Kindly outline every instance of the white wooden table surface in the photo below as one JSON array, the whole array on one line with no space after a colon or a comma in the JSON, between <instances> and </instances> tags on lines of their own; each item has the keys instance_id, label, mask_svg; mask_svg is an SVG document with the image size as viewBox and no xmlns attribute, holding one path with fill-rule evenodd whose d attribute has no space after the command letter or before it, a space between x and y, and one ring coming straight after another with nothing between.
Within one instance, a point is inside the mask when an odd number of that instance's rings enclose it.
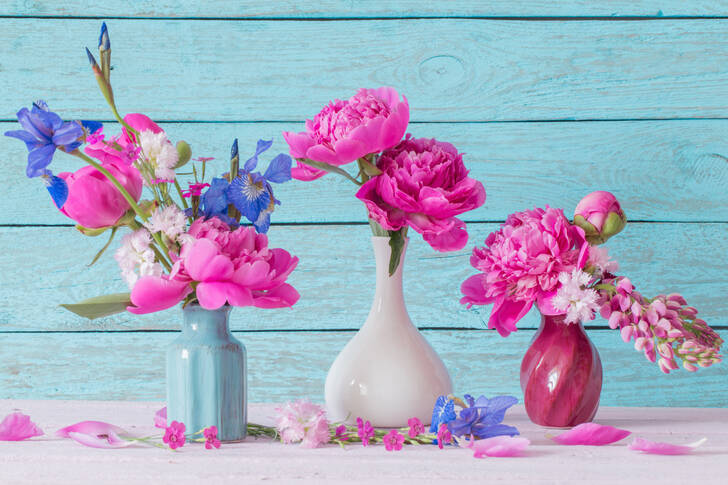
<instances>
[{"instance_id":1,"label":"white wooden table surface","mask_svg":"<svg viewBox=\"0 0 728 485\"><path fill-rule=\"evenodd\" d=\"M140 435L159 433L152 423L154 414L163 404L153 402L47 401L0 400L0 417L16 409L28 414L47 434L24 442L0 442L0 484L92 483L107 484L153 483L181 485L191 483L239 483L263 481L270 483L436 483L447 481L466 483L506 482L510 484L527 483L677 483L724 483L728 474L728 408L601 408L596 422L631 430L633 435L619 443L602 447L558 446L545 437L548 430L532 424L527 418L522 406L516 406L507 413L505 423L516 426L532 443L523 457L474 459L470 450L451 447L441 450L434 446L409 446L398 452L387 452L382 445L363 447L355 445L342 449L332 446L311 450L261 439L249 439L243 443L224 445L218 450L206 450L202 444L187 444L177 452L145 447L108 450L88 448L53 436L58 428L84 420L108 421ZM708 441L691 455L681 456L642 455L626 448L634 436L682 444L707 437ZM275 405L253 404L250 408L250 421L270 424Z\"/></svg>"}]
</instances>

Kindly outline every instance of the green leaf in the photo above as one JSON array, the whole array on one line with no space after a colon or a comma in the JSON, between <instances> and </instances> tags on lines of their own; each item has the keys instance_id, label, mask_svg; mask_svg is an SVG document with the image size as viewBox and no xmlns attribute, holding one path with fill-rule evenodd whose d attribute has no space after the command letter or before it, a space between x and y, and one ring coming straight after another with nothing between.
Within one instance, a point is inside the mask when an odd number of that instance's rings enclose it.
<instances>
[{"instance_id":1,"label":"green leaf","mask_svg":"<svg viewBox=\"0 0 728 485\"><path fill-rule=\"evenodd\" d=\"M88 267L89 267L96 263L98 260L108 248L113 240L116 233L118 229L118 227L113 227L109 238L107 242L99 251L88 265Z\"/></svg>"},{"instance_id":2,"label":"green leaf","mask_svg":"<svg viewBox=\"0 0 728 485\"><path fill-rule=\"evenodd\" d=\"M389 244L391 248L391 255L389 265L389 276L392 276L396 271L400 264L401 256L405 243L405 239L401 230L396 231L389 231L390 237Z\"/></svg>"},{"instance_id":3,"label":"green leaf","mask_svg":"<svg viewBox=\"0 0 728 485\"><path fill-rule=\"evenodd\" d=\"M126 311L127 306L132 306L129 293L119 293L115 294L105 295L92 298L73 304L61 304L60 306L80 316L91 320L119 313Z\"/></svg>"},{"instance_id":4,"label":"green leaf","mask_svg":"<svg viewBox=\"0 0 728 485\"><path fill-rule=\"evenodd\" d=\"M361 166L365 174L370 177L379 175L383 172L375 166L375 165L365 158L364 157L359 159L360 166Z\"/></svg>"},{"instance_id":5,"label":"green leaf","mask_svg":"<svg viewBox=\"0 0 728 485\"><path fill-rule=\"evenodd\" d=\"M75 227L79 232L86 236L95 237L102 234L110 228L110 226L103 227L99 228L87 228L83 226L77 224Z\"/></svg>"},{"instance_id":6,"label":"green leaf","mask_svg":"<svg viewBox=\"0 0 728 485\"><path fill-rule=\"evenodd\" d=\"M305 164L324 171L331 173L335 173L343 176L350 180L356 184L361 186L360 182L353 177L347 172L339 167L322 162L320 162L308 159L300 159L301 162Z\"/></svg>"}]
</instances>

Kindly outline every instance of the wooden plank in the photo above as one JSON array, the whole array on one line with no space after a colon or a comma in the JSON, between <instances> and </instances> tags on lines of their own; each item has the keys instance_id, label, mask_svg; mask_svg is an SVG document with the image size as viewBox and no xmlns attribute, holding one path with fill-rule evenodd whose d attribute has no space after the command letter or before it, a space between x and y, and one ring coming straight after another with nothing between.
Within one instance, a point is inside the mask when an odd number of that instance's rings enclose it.
<instances>
[{"instance_id":1,"label":"wooden plank","mask_svg":"<svg viewBox=\"0 0 728 485\"><path fill-rule=\"evenodd\" d=\"M163 400L165 395L164 378L164 350L176 335L171 333L146 333L108 334L60 334L2 335L0 349L0 399L90 399L113 400ZM602 406L642 406L647 404L665 406L728 407L728 366L723 363L692 373L682 370L665 375L631 346L622 343L618 333L608 330L594 330L588 332L600 352L604 368L604 384L601 401ZM249 367L249 401L254 402L278 402L306 397L315 401L323 401L323 387L326 374L337 353L352 336L352 332L316 333L236 334L247 347ZM491 331L424 331L425 336L440 355L451 373L456 393L509 394L522 398L519 381L520 361L535 331L528 330L515 333L506 339Z\"/></svg>"},{"instance_id":2,"label":"wooden plank","mask_svg":"<svg viewBox=\"0 0 728 485\"><path fill-rule=\"evenodd\" d=\"M502 220L513 211L547 203L571 211L585 194L593 190L609 190L616 194L631 220L684 221L728 221L728 196L724 189L728 181L728 142L724 135L728 128L728 120L657 121L568 123L536 123L412 124L409 130L417 136L434 137L452 142L463 152L472 176L485 184L488 196L485 206L463 215L465 221ZM275 187L277 197L283 202L274 215L274 222L366 222L364 206L353 196L356 187L338 176L328 176L322 180L310 183L294 181ZM191 143L195 156L215 156L218 160L209 165L214 172L224 172L231 141L238 136L243 153L247 153L259 138L276 139L271 153L288 152L281 131L302 130L302 123L169 123L162 125L174 140L183 139ZM67 224L72 222L54 208L43 184L25 178L26 148L19 140L0 136L0 151L5 159L7 180L0 213L0 224ZM58 152L51 167L55 172L79 169L81 161ZM0 133L17 128L17 123L0 123ZM118 132L114 123L105 127L108 133Z\"/></svg>"},{"instance_id":3,"label":"wooden plank","mask_svg":"<svg viewBox=\"0 0 728 485\"><path fill-rule=\"evenodd\" d=\"M412 0L350 2L342 0L323 0L303 3L290 0L276 0L264 2L225 0L198 2L191 0L178 1L166 0L138 0L133 2L114 0L92 5L78 0L60 2L38 0L25 2L15 1L0 7L0 15L38 17L54 16L107 17L152 17L239 18L350 18L448 17L452 16L463 17L483 16L488 17L594 17L646 16L659 18L673 16L725 16L728 12L725 2L718 0L698 0L687 2L676 0L644 0L640 1L616 0L600 3L583 0L572 0L557 2L541 0L521 0L514 2L507 0L494 0L486 2L471 0L425 2Z\"/></svg>"},{"instance_id":4,"label":"wooden plank","mask_svg":"<svg viewBox=\"0 0 728 485\"><path fill-rule=\"evenodd\" d=\"M350 96L360 86L395 85L410 99L413 121L437 121L687 118L728 117L726 102L728 98L728 24L720 20L613 21L553 22L468 19L416 19L408 20L273 22L269 21L117 20L109 22L113 45L115 96L122 112L142 111L159 120L276 121L300 121L315 114L330 98ZM0 31L0 57L4 74L0 80L0 92L15 93L0 99L0 119L11 119L20 106L45 95L53 108L73 117L109 118L85 59L83 45L96 46L99 20L4 19ZM52 60L47 55L49 37L54 40Z\"/></svg>"},{"instance_id":5,"label":"wooden plank","mask_svg":"<svg viewBox=\"0 0 728 485\"><path fill-rule=\"evenodd\" d=\"M81 236L69 228L1 228L0 233L0 266L3 270L3 289L0 310L0 331L33 330L99 330L178 329L181 316L177 308L144 317L126 313L89 322L57 306L61 303L70 303L101 294L120 292L126 290L111 252L91 268L83 267L105 241ZM272 228L269 234L272 246L286 248L301 259L289 280L303 295L297 305L289 310L236 309L232 317L232 328L240 330L360 328L368 313L374 290L374 264L367 226L287 226ZM650 224L634 223L608 244L613 257L621 262L621 270L647 295L676 291L682 292L708 322L714 325L727 325L728 303L725 297L728 277L722 262L728 249L726 237L727 224ZM469 252L436 253L417 234L412 239L405 262L405 295L411 318L420 327L458 327L481 328L490 314L487 308L467 310L459 303L459 284L476 271L469 264ZM471 224L469 249L483 242L488 232L496 229L497 224ZM535 311L522 320L521 327L537 328L540 319ZM599 318L594 324L605 325Z\"/></svg>"},{"instance_id":6,"label":"wooden plank","mask_svg":"<svg viewBox=\"0 0 728 485\"><path fill-rule=\"evenodd\" d=\"M580 483L640 485L654 480L658 466L661 484L710 483L727 472L728 434L724 433L728 409L601 407L595 421L632 431L632 436L611 446L560 446L545 437L561 432L538 427L529 421L522 406L517 405L507 411L504 422L516 427L531 443L522 459L473 459L471 450L456 447L408 446L396 453L388 453L382 444L363 447L358 443L345 448L329 445L314 451L293 445L284 445L268 439L249 439L242 443L224 444L218 450L208 451L200 444L187 443L173 454L163 449L133 447L111 451L83 448L72 442L51 436L36 438L28 442L0 442L1 478L16 485L58 482L58 476L68 483L102 483L107 484L148 483L183 485L203 482L222 483L252 482L309 484L362 482L413 485L423 483L467 483L487 472L488 482L516 484L537 483ZM111 422L140 436L159 435L159 430L152 427L152 417L161 402L122 402L8 400L0 402L0 412L17 408L31 415L47 433L69 424L91 418ZM635 437L678 443L690 443L706 437L707 442L691 454L676 459L644 456L626 449ZM250 421L272 425L277 403L249 405Z\"/></svg>"}]
</instances>

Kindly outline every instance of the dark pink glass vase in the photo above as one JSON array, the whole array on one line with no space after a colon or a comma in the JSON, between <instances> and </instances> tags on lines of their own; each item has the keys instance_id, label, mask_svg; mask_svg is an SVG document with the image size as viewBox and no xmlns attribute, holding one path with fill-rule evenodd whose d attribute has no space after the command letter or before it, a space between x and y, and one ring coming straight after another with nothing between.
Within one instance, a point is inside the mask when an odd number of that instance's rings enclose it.
<instances>
[{"instance_id":1,"label":"dark pink glass vase","mask_svg":"<svg viewBox=\"0 0 728 485\"><path fill-rule=\"evenodd\" d=\"M550 427L571 427L592 420L597 412L602 384L602 370L601 361L597 350L588 337L581 323L577 324L565 324L565 315L551 316L543 315L540 327L522 361L520 377L526 411L530 419L537 424Z\"/></svg>"}]
</instances>

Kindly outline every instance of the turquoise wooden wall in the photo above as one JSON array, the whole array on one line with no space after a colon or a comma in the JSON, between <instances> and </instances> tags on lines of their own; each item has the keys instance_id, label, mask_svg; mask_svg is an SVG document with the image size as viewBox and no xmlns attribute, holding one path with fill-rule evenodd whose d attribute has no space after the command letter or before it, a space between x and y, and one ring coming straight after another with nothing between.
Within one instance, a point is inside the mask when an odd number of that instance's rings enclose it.
<instances>
[{"instance_id":1,"label":"turquoise wooden wall","mask_svg":"<svg viewBox=\"0 0 728 485\"><path fill-rule=\"evenodd\" d=\"M160 122L172 138L190 141L195 154L225 159L232 139L238 137L244 152L259 138L276 137L275 150L285 151L281 130L297 130L331 98L350 96L358 87L395 86L410 99L412 133L450 141L467 154L466 163L487 188L486 206L465 215L471 237L467 251L439 255L415 236L406 259L405 288L410 313L451 369L457 392L521 394L518 384L519 362L538 323L536 314L527 316L520 331L505 340L483 327L487 309L466 310L458 304L460 282L471 273L467 252L512 211L549 204L571 211L582 195L600 188L617 194L631 221L624 233L608 244L624 271L646 293L680 290L728 339L728 161L728 0L586 1L365 1L107 1L103 2L6 0L0 6L0 133L13 128L16 110L41 97L66 118L109 120L110 116L89 71L83 46L95 47L100 20L107 20L112 39L115 95L122 112L143 112ZM66 218L55 211L42 185L24 178L25 148L15 140L0 136L4 181L0 205L0 398L67 399L164 399L164 348L180 325L177 309L141 318L126 313L89 323L59 308L57 304L126 289L110 256L91 269L84 266L103 241L77 235ZM252 401L275 401L303 397L322 401L324 376L336 353L365 319L373 292L373 263L363 207L353 198L349 185L329 176L316 183L288 182L277 193L283 202L270 233L271 242L298 255L302 261L290 280L303 296L295 309L282 311L234 310L232 325L249 350ZM691 374L680 370L666 377L598 318L589 330L601 353L606 375L602 404L629 406L728 406L728 363ZM75 160L57 155L55 170L75 168Z\"/></svg>"}]
</instances>

